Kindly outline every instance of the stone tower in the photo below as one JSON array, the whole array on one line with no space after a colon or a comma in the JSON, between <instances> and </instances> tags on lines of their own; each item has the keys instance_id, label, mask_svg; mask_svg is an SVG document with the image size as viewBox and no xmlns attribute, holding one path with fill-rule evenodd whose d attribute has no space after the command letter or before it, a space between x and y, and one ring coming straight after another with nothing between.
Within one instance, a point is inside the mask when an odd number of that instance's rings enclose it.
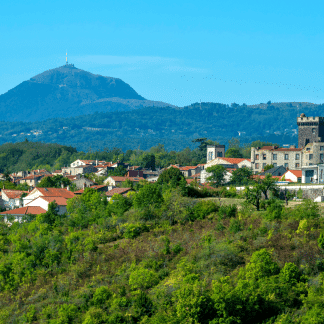
<instances>
[{"instance_id":1,"label":"stone tower","mask_svg":"<svg viewBox=\"0 0 324 324\"><path fill-rule=\"evenodd\" d=\"M297 118L298 132L298 148L303 148L309 143L320 142L324 142L324 117L306 117L306 116L303 112L300 117Z\"/></svg>"}]
</instances>

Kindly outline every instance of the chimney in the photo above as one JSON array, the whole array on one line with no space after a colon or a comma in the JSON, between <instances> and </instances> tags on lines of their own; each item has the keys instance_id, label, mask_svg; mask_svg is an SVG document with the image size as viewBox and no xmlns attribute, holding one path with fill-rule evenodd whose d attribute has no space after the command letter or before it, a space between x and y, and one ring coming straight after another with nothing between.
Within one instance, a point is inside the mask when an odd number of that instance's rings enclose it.
<instances>
[{"instance_id":1,"label":"chimney","mask_svg":"<svg viewBox=\"0 0 324 324\"><path fill-rule=\"evenodd\" d=\"M67 189L69 192L70 190L70 186L68 184Z\"/></svg>"},{"instance_id":2,"label":"chimney","mask_svg":"<svg viewBox=\"0 0 324 324\"><path fill-rule=\"evenodd\" d=\"M62 182L61 184L61 188L63 189L64 188L64 184Z\"/></svg>"},{"instance_id":3,"label":"chimney","mask_svg":"<svg viewBox=\"0 0 324 324\"><path fill-rule=\"evenodd\" d=\"M96 160L96 166L98 166L98 160Z\"/></svg>"}]
</instances>

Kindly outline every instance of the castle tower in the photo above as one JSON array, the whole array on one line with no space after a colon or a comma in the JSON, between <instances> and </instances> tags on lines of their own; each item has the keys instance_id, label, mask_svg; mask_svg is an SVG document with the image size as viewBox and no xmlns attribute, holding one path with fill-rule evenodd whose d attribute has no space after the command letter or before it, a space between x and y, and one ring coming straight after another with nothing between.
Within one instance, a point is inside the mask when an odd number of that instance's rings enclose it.
<instances>
[{"instance_id":1,"label":"castle tower","mask_svg":"<svg viewBox=\"0 0 324 324\"><path fill-rule=\"evenodd\" d=\"M298 148L303 148L309 143L320 142L324 142L324 117L307 117L303 112L298 118L297 116L298 134Z\"/></svg>"}]
</instances>

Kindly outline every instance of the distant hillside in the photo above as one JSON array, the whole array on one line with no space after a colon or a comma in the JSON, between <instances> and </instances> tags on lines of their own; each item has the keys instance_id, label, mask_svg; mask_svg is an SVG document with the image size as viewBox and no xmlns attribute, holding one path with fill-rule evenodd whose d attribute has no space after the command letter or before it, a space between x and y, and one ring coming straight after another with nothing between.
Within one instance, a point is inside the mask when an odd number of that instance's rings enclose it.
<instances>
[{"instance_id":1,"label":"distant hillside","mask_svg":"<svg viewBox=\"0 0 324 324\"><path fill-rule=\"evenodd\" d=\"M147 100L141 96L131 87L120 79L95 75L77 68L70 64L41 73L33 77L29 80L23 82L6 93L0 96L0 119L6 121L31 121L44 120L50 118L79 116L85 114L93 113L97 111L123 111L132 109L137 107L154 106L169 106L165 103Z\"/></svg>"},{"instance_id":2,"label":"distant hillside","mask_svg":"<svg viewBox=\"0 0 324 324\"><path fill-rule=\"evenodd\" d=\"M238 138L242 144L258 140L267 141L281 144L297 144L297 114L304 112L308 116L324 116L324 105L316 105L304 106L300 103L292 105L296 103L283 103L279 106L268 105L264 107L238 106L234 108L224 104L216 103L197 103L182 108L164 107L166 108L148 107L126 111L98 113L68 118L58 118L30 123L24 123L0 122L0 143L22 141L26 138L30 140L64 144L73 146L84 151L118 147L124 150L140 148L145 150L160 143L164 144L166 149L178 151L186 147L193 148L197 146L192 143L192 139L204 137L227 145L229 140L234 137Z\"/></svg>"}]
</instances>

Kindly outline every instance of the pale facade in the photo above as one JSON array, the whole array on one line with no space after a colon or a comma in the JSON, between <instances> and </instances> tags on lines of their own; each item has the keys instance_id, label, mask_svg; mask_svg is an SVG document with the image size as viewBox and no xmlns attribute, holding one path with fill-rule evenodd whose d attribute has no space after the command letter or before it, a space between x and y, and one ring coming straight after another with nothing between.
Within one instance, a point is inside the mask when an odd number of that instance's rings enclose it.
<instances>
[{"instance_id":1,"label":"pale facade","mask_svg":"<svg viewBox=\"0 0 324 324\"><path fill-rule=\"evenodd\" d=\"M212 160L218 157L225 157L225 145L207 145L207 163Z\"/></svg>"},{"instance_id":2,"label":"pale facade","mask_svg":"<svg viewBox=\"0 0 324 324\"><path fill-rule=\"evenodd\" d=\"M292 146L289 148L281 148L274 146L267 146L260 148L251 147L251 157L252 171L256 173L261 172L266 165L273 165L274 167L282 165L288 170L300 170L304 166L310 166L319 164L324 162L324 142L315 142L307 144L304 148L296 148Z\"/></svg>"}]
</instances>

